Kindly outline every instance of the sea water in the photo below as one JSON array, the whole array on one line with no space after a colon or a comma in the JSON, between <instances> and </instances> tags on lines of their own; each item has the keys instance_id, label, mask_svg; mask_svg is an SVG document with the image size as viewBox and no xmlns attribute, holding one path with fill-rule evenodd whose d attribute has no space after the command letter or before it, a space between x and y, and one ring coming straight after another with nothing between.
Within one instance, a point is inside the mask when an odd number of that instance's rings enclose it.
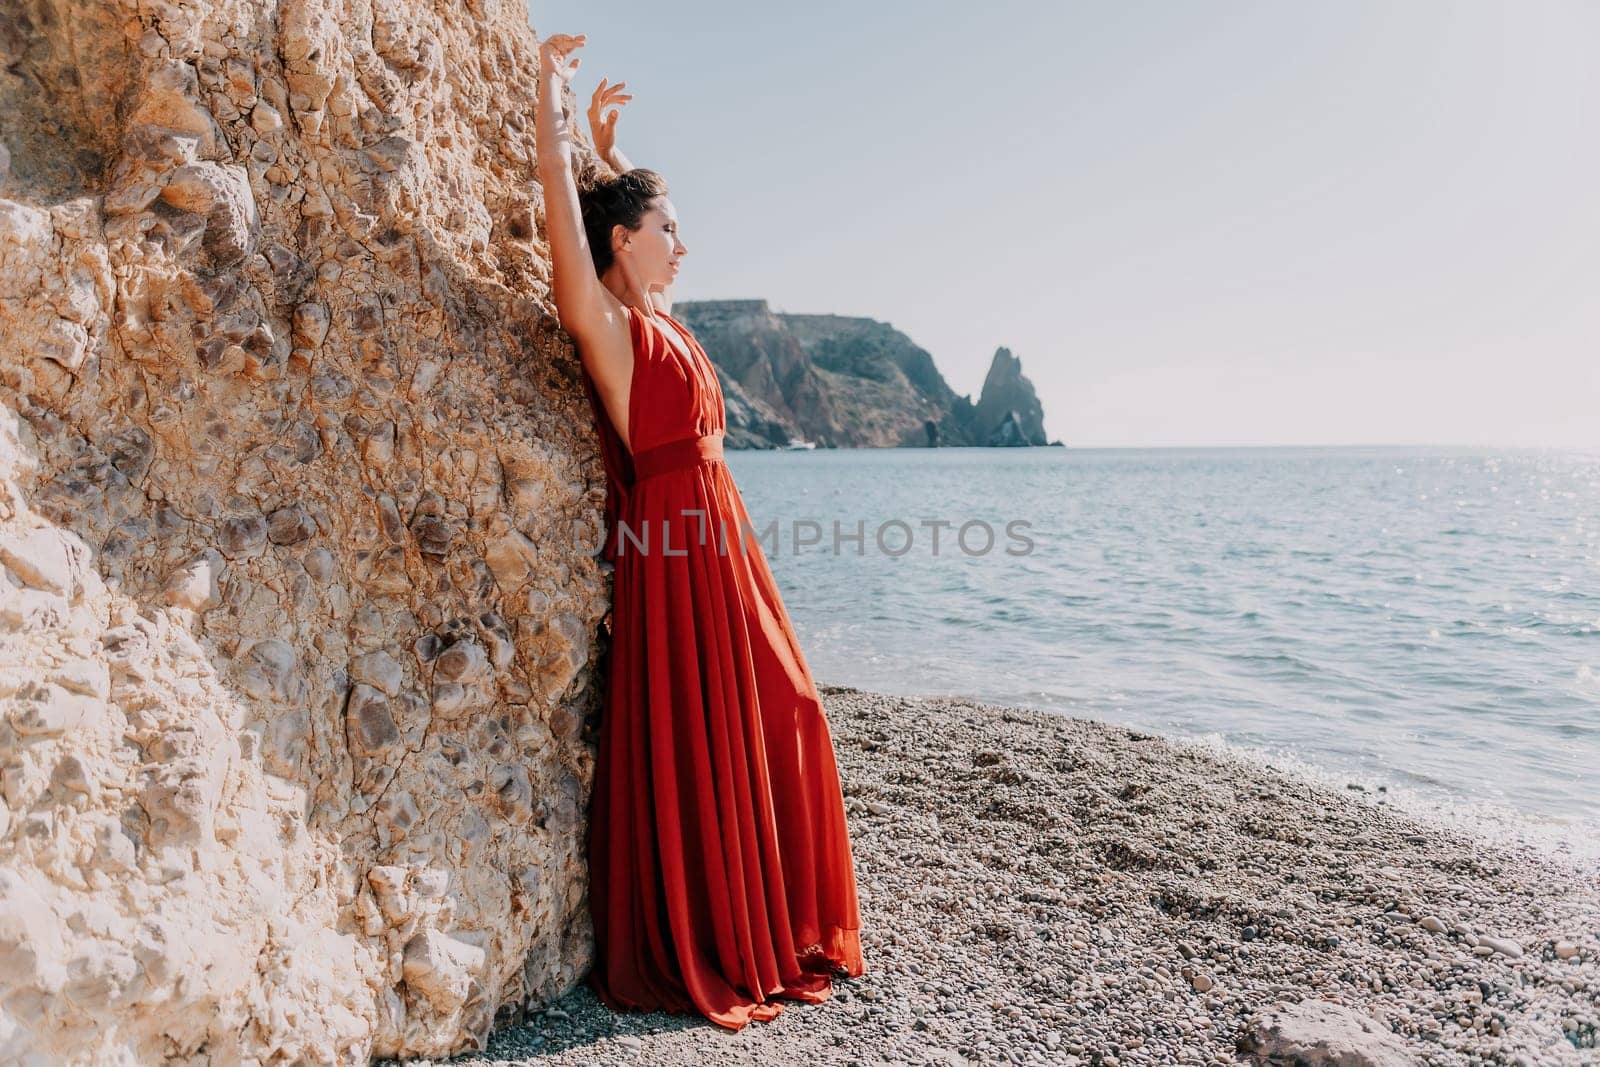
<instances>
[{"instance_id":1,"label":"sea water","mask_svg":"<svg viewBox=\"0 0 1600 1067\"><path fill-rule=\"evenodd\" d=\"M1433 805L1470 822L1544 828L1567 842L1600 841L1600 452L1393 446L1308 448L819 450L812 452L729 452L729 459L817 680L896 694L948 694L1049 709L1241 750L1389 798Z\"/></svg>"}]
</instances>

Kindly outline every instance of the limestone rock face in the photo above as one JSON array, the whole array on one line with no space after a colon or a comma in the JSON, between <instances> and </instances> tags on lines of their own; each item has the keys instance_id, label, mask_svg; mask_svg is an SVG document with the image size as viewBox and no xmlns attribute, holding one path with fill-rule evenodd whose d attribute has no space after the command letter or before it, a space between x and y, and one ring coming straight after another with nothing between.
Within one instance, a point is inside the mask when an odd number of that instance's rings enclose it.
<instances>
[{"instance_id":1,"label":"limestone rock face","mask_svg":"<svg viewBox=\"0 0 1600 1067\"><path fill-rule=\"evenodd\" d=\"M16 0L0 17L0 1062L364 1062L372 1055L438 1056L481 1047L500 1009L561 994L587 970L592 952L582 855L608 570L595 555L604 480L576 356L554 325L532 139L537 50L524 5L500 0L288 0L271 6L232 0Z\"/></svg>"}]
</instances>

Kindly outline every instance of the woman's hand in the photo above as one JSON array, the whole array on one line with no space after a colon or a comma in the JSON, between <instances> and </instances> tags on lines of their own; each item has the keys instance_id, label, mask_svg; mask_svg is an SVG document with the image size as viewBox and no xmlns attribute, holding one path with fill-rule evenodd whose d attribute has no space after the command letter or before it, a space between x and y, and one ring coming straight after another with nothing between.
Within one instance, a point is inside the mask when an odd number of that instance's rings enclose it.
<instances>
[{"instance_id":1,"label":"woman's hand","mask_svg":"<svg viewBox=\"0 0 1600 1067\"><path fill-rule=\"evenodd\" d=\"M620 82L608 87L606 79L602 79L594 92L587 112L591 133L591 139L597 154L603 159L610 160L616 145L616 127L620 114L620 107L633 98L631 94L621 93L627 83ZM602 113L608 107L615 108L602 119Z\"/></svg>"},{"instance_id":2,"label":"woman's hand","mask_svg":"<svg viewBox=\"0 0 1600 1067\"><path fill-rule=\"evenodd\" d=\"M559 77L563 86L569 84L582 59L574 58L568 64L568 57L585 43L586 35L553 34L545 39L540 46L541 75L554 74Z\"/></svg>"}]
</instances>

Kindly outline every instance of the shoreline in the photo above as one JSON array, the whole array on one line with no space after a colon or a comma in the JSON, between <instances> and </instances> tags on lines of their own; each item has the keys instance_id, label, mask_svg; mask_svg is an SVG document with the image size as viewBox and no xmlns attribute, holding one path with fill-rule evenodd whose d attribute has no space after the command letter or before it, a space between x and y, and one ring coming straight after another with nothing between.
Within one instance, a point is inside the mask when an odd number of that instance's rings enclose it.
<instances>
[{"instance_id":1,"label":"shoreline","mask_svg":"<svg viewBox=\"0 0 1600 1067\"><path fill-rule=\"evenodd\" d=\"M1503 800L1468 797L1445 786L1386 783L1352 770L1325 765L1293 751L1253 747L1216 738L1161 735L1170 744L1194 747L1227 761L1237 761L1336 792L1347 791L1357 800L1429 829L1462 836L1491 847L1516 850L1525 849L1558 867L1569 868L1576 878L1600 879L1600 819L1585 814L1558 814L1523 810Z\"/></svg>"},{"instance_id":2,"label":"shoreline","mask_svg":"<svg viewBox=\"0 0 1600 1067\"><path fill-rule=\"evenodd\" d=\"M1338 792L1348 791L1356 798L1429 828L1459 834L1500 847L1527 848L1557 864L1571 867L1578 877L1600 878L1600 814L1531 811L1516 807L1509 800L1472 797L1434 779L1422 779L1426 784L1405 783L1403 770L1391 768L1388 781L1369 770L1319 761L1315 754L1299 752L1287 746L1254 745L1229 740L1217 731L1200 734L1169 732L1157 726L1075 714L1047 704L1007 702L970 694L906 693L873 690L847 684L819 683L819 688L861 691L919 701L944 700L1043 714L1154 735L1170 745L1195 748L1224 762L1237 762Z\"/></svg>"},{"instance_id":3,"label":"shoreline","mask_svg":"<svg viewBox=\"0 0 1600 1067\"><path fill-rule=\"evenodd\" d=\"M495 1031L486 1052L451 1058L450 1063L625 1064L918 1064L1004 1063L1122 1067L1174 1063L1335 1062L1308 1050L1326 1038L1377 1064L1577 1064L1600 1059L1600 879L1532 847L1486 840L1229 753L1053 712L959 699L905 697L822 685L846 796L861 899L866 975L836 982L833 998L816 1006L788 1002L780 1018L733 1033L695 1016L611 1013L581 984L549 1010Z\"/></svg>"}]
</instances>

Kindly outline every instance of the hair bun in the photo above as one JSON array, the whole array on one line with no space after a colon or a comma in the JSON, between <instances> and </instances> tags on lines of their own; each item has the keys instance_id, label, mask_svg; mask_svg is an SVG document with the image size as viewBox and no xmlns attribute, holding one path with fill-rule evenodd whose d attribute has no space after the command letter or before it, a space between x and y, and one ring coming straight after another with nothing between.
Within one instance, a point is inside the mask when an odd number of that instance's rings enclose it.
<instances>
[{"instance_id":1,"label":"hair bun","mask_svg":"<svg viewBox=\"0 0 1600 1067\"><path fill-rule=\"evenodd\" d=\"M583 154L575 157L575 183L580 193L598 191L617 180L614 172L604 166L593 155Z\"/></svg>"}]
</instances>

